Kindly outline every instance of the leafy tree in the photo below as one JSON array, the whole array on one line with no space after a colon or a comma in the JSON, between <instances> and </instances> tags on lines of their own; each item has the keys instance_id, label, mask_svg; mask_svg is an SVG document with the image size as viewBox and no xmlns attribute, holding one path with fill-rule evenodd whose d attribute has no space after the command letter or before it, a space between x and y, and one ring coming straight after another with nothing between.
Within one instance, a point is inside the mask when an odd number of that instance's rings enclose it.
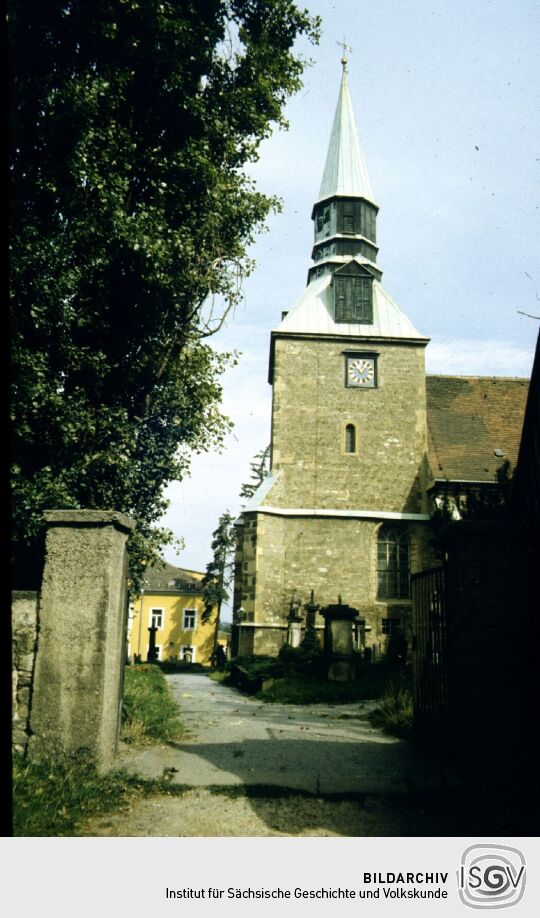
<instances>
[{"instance_id":1,"label":"leafy tree","mask_svg":"<svg viewBox=\"0 0 540 918\"><path fill-rule=\"evenodd\" d=\"M213 553L212 561L208 564L203 582L203 592L204 610L202 616L203 623L209 621L216 610L216 615L213 648L215 652L217 646L222 604L229 599L229 588L232 580L234 569L234 553L236 545L234 526L234 519L227 510L220 518L218 528L214 531L211 546Z\"/></svg>"},{"instance_id":2,"label":"leafy tree","mask_svg":"<svg viewBox=\"0 0 540 918\"><path fill-rule=\"evenodd\" d=\"M277 201L259 193L243 172L274 123L285 125L282 110L288 96L299 88L304 61L293 49L297 37L317 38L318 22L286 0L8 0L11 92L10 161L11 180L11 284L13 347L13 521L15 576L23 569L29 586L31 558L39 574L41 517L44 508L114 508L131 514L139 525L131 543L135 575L153 557L166 535L155 526L164 510L163 486L186 473L190 452L216 447L221 441L228 422L219 414L220 376L228 357L214 353L203 339L217 330L240 295L241 280L253 267L246 250Z\"/></svg>"},{"instance_id":3,"label":"leafy tree","mask_svg":"<svg viewBox=\"0 0 540 918\"><path fill-rule=\"evenodd\" d=\"M435 546L439 551L442 545L441 532L447 525L456 520L500 520L507 517L509 497L513 478L513 470L510 462L506 459L496 471L496 480L494 484L464 487L459 492L455 491L455 486L449 485L438 501L432 513L430 523Z\"/></svg>"},{"instance_id":4,"label":"leafy tree","mask_svg":"<svg viewBox=\"0 0 540 918\"><path fill-rule=\"evenodd\" d=\"M506 459L496 471L496 483L492 486L469 490L458 502L458 509L462 519L491 520L505 518L513 475L511 463Z\"/></svg>"},{"instance_id":5,"label":"leafy tree","mask_svg":"<svg viewBox=\"0 0 540 918\"><path fill-rule=\"evenodd\" d=\"M242 484L240 494L241 498L250 499L268 474L269 469L270 451L270 446L268 446L256 454L250 464L251 472L251 476L249 482Z\"/></svg>"}]
</instances>

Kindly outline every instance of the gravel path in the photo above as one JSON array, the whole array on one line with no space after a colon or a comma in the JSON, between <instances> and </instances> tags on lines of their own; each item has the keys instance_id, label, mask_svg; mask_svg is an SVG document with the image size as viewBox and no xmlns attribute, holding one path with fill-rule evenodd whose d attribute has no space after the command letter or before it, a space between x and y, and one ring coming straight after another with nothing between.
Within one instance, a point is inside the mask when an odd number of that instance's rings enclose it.
<instances>
[{"instance_id":1,"label":"gravel path","mask_svg":"<svg viewBox=\"0 0 540 918\"><path fill-rule=\"evenodd\" d=\"M159 796L135 803L129 810L88 822L81 834L121 836L335 836L448 834L447 830L434 832L434 818L417 807L403 805L404 795L439 786L439 771L409 743L387 736L369 724L368 715L376 703L366 702L335 706L320 705L304 706L264 704L217 683L200 673L167 676L170 688L181 706L181 718L189 733L183 741L165 746L122 748L117 765L150 778L167 774L171 782L193 788L180 797ZM216 786L229 788L227 793L210 792ZM310 797L295 795L294 790L309 792ZM325 795L336 795L339 799L325 799Z\"/></svg>"},{"instance_id":2,"label":"gravel path","mask_svg":"<svg viewBox=\"0 0 540 918\"><path fill-rule=\"evenodd\" d=\"M271 836L294 837L432 836L454 834L461 834L447 820L443 822L431 812L404 805L401 800L392 798L367 797L364 801L330 800L322 798L306 798L298 796L249 798L243 796L232 798L199 787L181 797L155 796L117 813L89 821L78 835L125 837L133 836L160 837L258 837Z\"/></svg>"}]
</instances>

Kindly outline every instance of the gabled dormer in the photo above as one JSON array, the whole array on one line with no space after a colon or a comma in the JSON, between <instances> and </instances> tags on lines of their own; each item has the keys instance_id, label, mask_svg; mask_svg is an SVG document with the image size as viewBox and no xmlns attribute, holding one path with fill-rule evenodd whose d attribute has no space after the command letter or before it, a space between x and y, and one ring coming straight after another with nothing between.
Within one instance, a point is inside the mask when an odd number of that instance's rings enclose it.
<instances>
[{"instance_id":1,"label":"gabled dormer","mask_svg":"<svg viewBox=\"0 0 540 918\"><path fill-rule=\"evenodd\" d=\"M335 323L355 323L366 325L373 323L373 288L374 274L366 267L353 260L333 270L331 284L333 296L334 319Z\"/></svg>"}]
</instances>

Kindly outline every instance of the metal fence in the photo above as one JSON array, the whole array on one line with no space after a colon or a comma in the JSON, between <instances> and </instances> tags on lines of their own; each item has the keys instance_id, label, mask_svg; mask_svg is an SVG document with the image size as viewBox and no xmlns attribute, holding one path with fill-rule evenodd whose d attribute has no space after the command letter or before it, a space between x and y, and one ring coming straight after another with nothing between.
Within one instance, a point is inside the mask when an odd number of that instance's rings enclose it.
<instances>
[{"instance_id":1,"label":"metal fence","mask_svg":"<svg viewBox=\"0 0 540 918\"><path fill-rule=\"evenodd\" d=\"M445 595L444 573L442 567L437 567L413 575L411 579L412 591L412 618L413 640L412 646L413 686L415 721L417 726L428 725L434 729L437 725L444 726L448 717L448 665L447 642L447 613Z\"/></svg>"}]
</instances>

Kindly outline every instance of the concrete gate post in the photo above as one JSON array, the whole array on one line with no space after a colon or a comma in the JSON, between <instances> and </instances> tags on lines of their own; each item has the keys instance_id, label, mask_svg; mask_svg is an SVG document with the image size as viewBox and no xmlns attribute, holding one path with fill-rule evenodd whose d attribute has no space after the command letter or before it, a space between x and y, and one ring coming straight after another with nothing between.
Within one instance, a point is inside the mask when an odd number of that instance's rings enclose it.
<instances>
[{"instance_id":1,"label":"concrete gate post","mask_svg":"<svg viewBox=\"0 0 540 918\"><path fill-rule=\"evenodd\" d=\"M47 524L46 557L39 609L39 631L30 722L29 756L36 758L49 754L87 752L99 769L107 769L116 751L119 731L127 620L127 536L136 524L125 515L112 511L74 510L57 510L44 513Z\"/></svg>"}]
</instances>

